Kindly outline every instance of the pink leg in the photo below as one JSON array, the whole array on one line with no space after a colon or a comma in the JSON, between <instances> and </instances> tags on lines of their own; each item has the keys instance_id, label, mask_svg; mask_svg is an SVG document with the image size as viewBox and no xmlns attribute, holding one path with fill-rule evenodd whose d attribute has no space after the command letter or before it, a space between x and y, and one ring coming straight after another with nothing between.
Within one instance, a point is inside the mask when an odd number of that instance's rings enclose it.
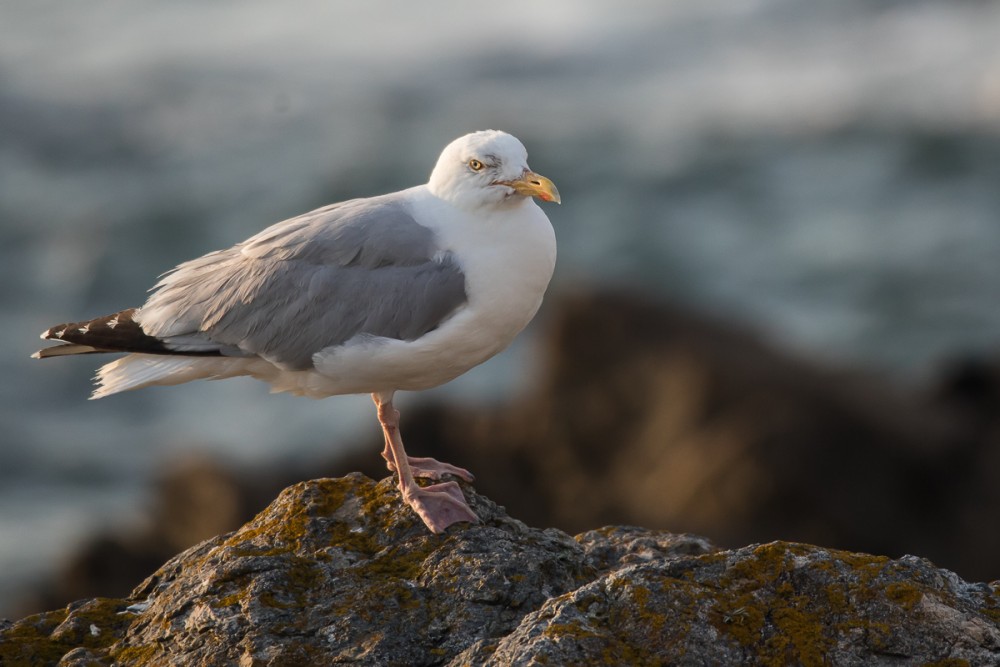
<instances>
[{"instance_id":1,"label":"pink leg","mask_svg":"<svg viewBox=\"0 0 1000 667\"><path fill-rule=\"evenodd\" d=\"M386 449L383 453L390 465L390 470L395 469L399 476L399 488L405 501L418 515L433 533L441 533L452 524L460 521L478 522L478 518L467 505L461 490L457 483L453 481L444 482L421 488L416 482L399 433L398 422L399 414L392 405L392 393L376 393L371 395L377 407L379 420L385 437ZM446 471L439 468L437 472L438 476ZM431 459L438 466L447 466Z\"/></svg>"}]
</instances>

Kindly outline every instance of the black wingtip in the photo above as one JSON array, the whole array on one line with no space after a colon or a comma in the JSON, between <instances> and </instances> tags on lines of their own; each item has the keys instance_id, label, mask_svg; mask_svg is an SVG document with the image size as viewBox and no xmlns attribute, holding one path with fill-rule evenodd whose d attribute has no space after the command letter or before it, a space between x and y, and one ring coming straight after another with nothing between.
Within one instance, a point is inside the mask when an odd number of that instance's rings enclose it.
<instances>
[{"instance_id":1,"label":"black wingtip","mask_svg":"<svg viewBox=\"0 0 1000 667\"><path fill-rule=\"evenodd\" d=\"M57 341L61 344L40 350L32 357L39 358L83 354L120 352L163 355L203 356L221 356L222 352L218 348L204 349L173 349L167 346L163 340L145 333L141 326L135 319L137 309L133 308L109 315L85 321L56 325L42 333L41 337L46 340Z\"/></svg>"},{"instance_id":2,"label":"black wingtip","mask_svg":"<svg viewBox=\"0 0 1000 667\"><path fill-rule=\"evenodd\" d=\"M40 358L97 352L135 352L164 353L168 352L161 340L146 334L134 319L137 309L133 308L90 320L56 325L42 333L41 337L46 340L58 341L63 344L39 351Z\"/></svg>"}]
</instances>

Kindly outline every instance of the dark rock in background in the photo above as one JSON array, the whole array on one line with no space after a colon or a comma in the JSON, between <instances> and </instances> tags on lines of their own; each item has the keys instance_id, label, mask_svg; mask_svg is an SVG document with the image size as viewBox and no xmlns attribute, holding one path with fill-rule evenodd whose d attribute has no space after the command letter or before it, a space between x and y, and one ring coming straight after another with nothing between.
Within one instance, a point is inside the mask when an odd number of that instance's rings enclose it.
<instances>
[{"instance_id":1,"label":"dark rock in background","mask_svg":"<svg viewBox=\"0 0 1000 667\"><path fill-rule=\"evenodd\" d=\"M780 539L896 556L915 552L972 580L998 577L1000 535L992 528L1000 511L1000 364L973 359L954 364L926 392L906 391L873 377L830 370L779 351L748 332L677 307L607 292L580 295L548 304L541 385L515 403L477 411L433 405L404 412L402 428L409 452L459 464L477 473L476 488L507 507L512 517L577 533L599 525L628 524L707 535L727 547ZM150 570L189 545L235 528L266 505L283 486L321 474L341 475L356 470L376 478L386 475L374 419L371 442L347 457L310 467L237 473L211 461L184 461L163 473L150 523L132 534L95 537L57 580L23 604L24 613L59 606L69 600L98 595L123 595Z\"/></svg>"},{"instance_id":2,"label":"dark rock in background","mask_svg":"<svg viewBox=\"0 0 1000 667\"><path fill-rule=\"evenodd\" d=\"M170 560L124 599L95 598L0 626L0 663L7 665L308 665L349 663L363 665L717 664L887 665L892 664L996 664L1000 659L1000 597L997 585L970 584L920 558L893 559L782 542L719 552L701 538L634 528L606 528L573 538L555 529L531 529L467 486L463 489L482 523L457 525L443 535L432 535L404 504L391 479L377 483L357 473L347 477L300 483L284 491L264 512L235 532L207 540Z\"/></svg>"},{"instance_id":3,"label":"dark rock in background","mask_svg":"<svg viewBox=\"0 0 1000 667\"><path fill-rule=\"evenodd\" d=\"M573 533L600 524L632 524L704 534L727 546L782 539L888 554L918 553L972 578L996 578L1000 541L991 527L1000 513L1000 460L1000 364L967 362L949 371L932 392L905 391L872 376L830 370L776 350L750 333L682 309L613 293L596 293L563 301L551 316L544 358L551 360L540 388L517 404L477 414L436 406L403 417L408 449L456 462L478 473L476 488L509 507L511 514L535 525L554 525Z\"/></svg>"}]
</instances>

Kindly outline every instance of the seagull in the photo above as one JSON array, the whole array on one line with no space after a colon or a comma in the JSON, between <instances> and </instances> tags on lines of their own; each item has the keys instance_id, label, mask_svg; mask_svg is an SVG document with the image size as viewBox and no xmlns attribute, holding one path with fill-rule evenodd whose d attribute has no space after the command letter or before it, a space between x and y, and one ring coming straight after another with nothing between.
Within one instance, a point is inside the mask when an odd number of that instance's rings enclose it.
<instances>
[{"instance_id":1,"label":"seagull","mask_svg":"<svg viewBox=\"0 0 1000 667\"><path fill-rule=\"evenodd\" d=\"M184 263L162 275L144 305L94 319L57 325L40 336L60 344L37 351L33 358L116 352L128 354L99 368L92 399L154 385L173 385L196 380L250 376L270 384L271 390L316 398L350 394L371 394L384 437L383 459L396 475L402 497L434 534L457 522L478 522L458 484L445 475L473 482L468 470L429 458L409 457L404 449L393 399L395 392L423 390L446 383L504 350L536 314L555 267L556 241L550 221L533 199L561 203L554 182L530 170L524 145L507 132L487 130L464 135L445 147L425 184L390 194L335 203L275 224L243 242ZM422 487L417 477L434 482Z\"/></svg>"}]
</instances>

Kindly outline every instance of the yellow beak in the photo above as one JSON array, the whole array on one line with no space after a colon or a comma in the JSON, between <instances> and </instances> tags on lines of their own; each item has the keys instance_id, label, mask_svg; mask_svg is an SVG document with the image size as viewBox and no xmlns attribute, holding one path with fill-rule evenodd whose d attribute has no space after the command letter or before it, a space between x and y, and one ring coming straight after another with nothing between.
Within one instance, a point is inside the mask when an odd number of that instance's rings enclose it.
<instances>
[{"instance_id":1,"label":"yellow beak","mask_svg":"<svg viewBox=\"0 0 1000 667\"><path fill-rule=\"evenodd\" d=\"M555 184L549 179L527 169L518 180L506 181L498 183L512 188L519 194L527 196L535 196L544 201L551 201L558 204L562 202Z\"/></svg>"}]
</instances>

